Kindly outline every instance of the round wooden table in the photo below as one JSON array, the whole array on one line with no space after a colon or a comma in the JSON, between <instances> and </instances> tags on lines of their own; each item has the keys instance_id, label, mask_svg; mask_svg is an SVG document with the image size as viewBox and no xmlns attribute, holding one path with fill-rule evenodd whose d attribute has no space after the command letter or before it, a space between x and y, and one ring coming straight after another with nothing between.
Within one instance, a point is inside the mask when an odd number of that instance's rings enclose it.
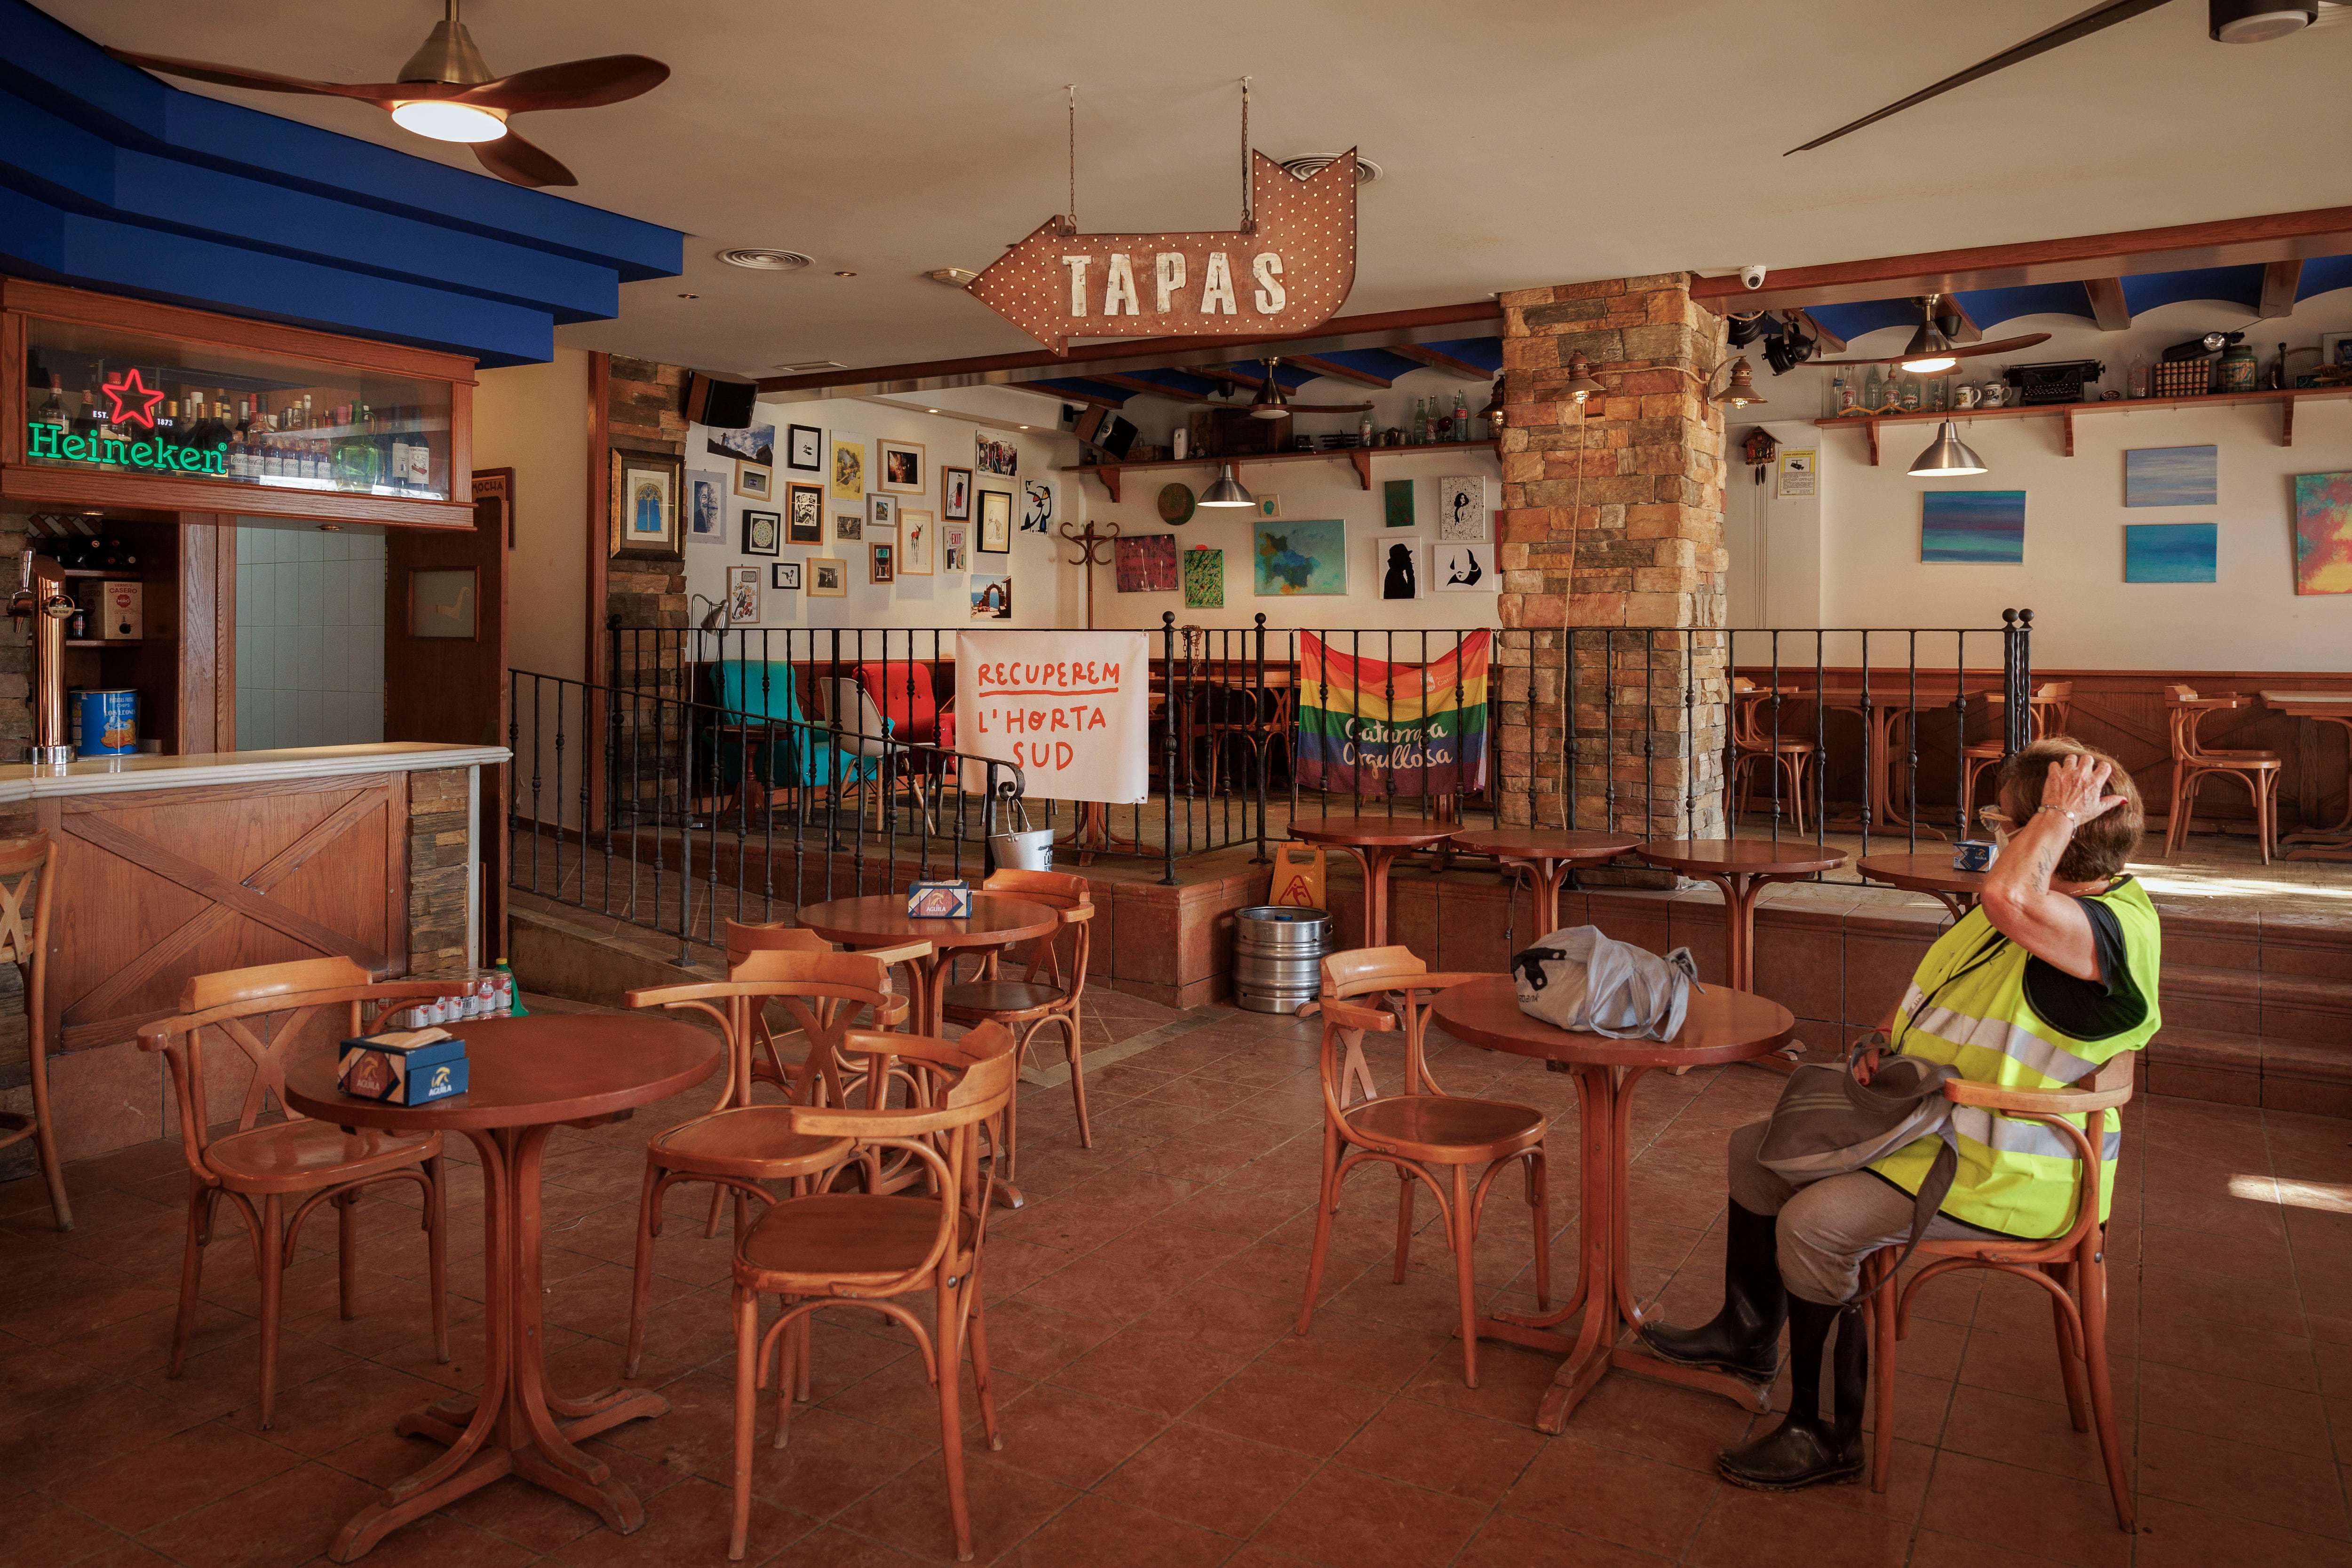
<instances>
[{"instance_id":1,"label":"round wooden table","mask_svg":"<svg viewBox=\"0 0 2352 1568\"><path fill-rule=\"evenodd\" d=\"M1539 1406L1535 1426L1547 1434L1559 1434L1574 1407L1612 1367L1725 1396L1759 1413L1769 1408L1769 1390L1727 1375L1672 1365L1619 1341L1624 1329L1643 1320L1633 1295L1628 1261L1627 1156L1633 1090L1649 1070L1738 1062L1765 1057L1790 1037L1794 1019L1787 1008L1751 994L1717 988L1692 990L1683 1026L1673 1040L1617 1040L1559 1030L1519 1010L1514 978L1506 975L1459 986L1441 993L1432 1007L1434 1021L1464 1041L1538 1059L1577 1076L1580 1117L1580 1202L1579 1283L1569 1301L1544 1315L1507 1314L1477 1320L1478 1333L1566 1357ZM1574 1339L1554 1330L1581 1311L1584 1319Z\"/></svg>"},{"instance_id":2,"label":"round wooden table","mask_svg":"<svg viewBox=\"0 0 2352 1568\"><path fill-rule=\"evenodd\" d=\"M1726 903L1727 959L1732 988L1752 991L1754 905L1761 887L1771 883L1798 880L1843 865L1847 858L1843 852L1821 848L1798 841L1784 840L1777 846L1767 839L1656 841L1637 846L1633 852L1641 860L1714 883L1724 894Z\"/></svg>"},{"instance_id":3,"label":"round wooden table","mask_svg":"<svg viewBox=\"0 0 2352 1568\"><path fill-rule=\"evenodd\" d=\"M1387 946L1390 865L1400 854L1449 841L1460 829L1459 821L1446 822L1369 814L1295 820L1288 824L1287 834L1292 839L1348 851L1363 867L1365 882L1362 947Z\"/></svg>"},{"instance_id":4,"label":"round wooden table","mask_svg":"<svg viewBox=\"0 0 2352 1568\"><path fill-rule=\"evenodd\" d=\"M903 894L873 895L835 900L800 909L797 923L831 942L851 948L896 946L919 942L930 943L930 955L906 963L910 976L909 1026L916 1033L938 1038L943 1026L944 985L940 971L960 955L989 952L1055 932L1061 918L1056 909L1007 896L974 890L971 915L961 918L910 916Z\"/></svg>"},{"instance_id":5,"label":"round wooden table","mask_svg":"<svg viewBox=\"0 0 2352 1568\"><path fill-rule=\"evenodd\" d=\"M1575 866L1601 863L1634 848L1641 841L1636 837L1617 833L1518 828L1499 828L1454 832L1450 842L1465 852L1493 855L1505 865L1525 867L1529 873L1542 922L1537 928L1540 935L1559 928L1559 891Z\"/></svg>"},{"instance_id":6,"label":"round wooden table","mask_svg":"<svg viewBox=\"0 0 2352 1568\"><path fill-rule=\"evenodd\" d=\"M545 1145L555 1126L593 1127L704 1082L720 1064L720 1047L713 1035L681 1022L639 1016L546 1014L466 1020L457 1030L467 1042L470 1087L466 1093L415 1107L350 1097L338 1091L334 1052L318 1051L289 1062L282 1098L294 1112L347 1128L462 1132L479 1150L485 1193L486 1362L480 1395L444 1401L399 1419L396 1433L443 1442L449 1450L348 1520L330 1552L335 1562L352 1563L397 1527L510 1474L588 1507L623 1534L645 1523L645 1507L625 1484L576 1444L628 1420L662 1415L669 1402L652 1391L617 1386L582 1401L549 1390L543 1364L541 1175Z\"/></svg>"},{"instance_id":7,"label":"round wooden table","mask_svg":"<svg viewBox=\"0 0 2352 1568\"><path fill-rule=\"evenodd\" d=\"M1985 880L1984 873L1954 870L1950 851L1940 852L1874 855L1863 858L1858 867L1864 877L1899 888L1935 894L1951 912L1957 922L1973 909Z\"/></svg>"}]
</instances>

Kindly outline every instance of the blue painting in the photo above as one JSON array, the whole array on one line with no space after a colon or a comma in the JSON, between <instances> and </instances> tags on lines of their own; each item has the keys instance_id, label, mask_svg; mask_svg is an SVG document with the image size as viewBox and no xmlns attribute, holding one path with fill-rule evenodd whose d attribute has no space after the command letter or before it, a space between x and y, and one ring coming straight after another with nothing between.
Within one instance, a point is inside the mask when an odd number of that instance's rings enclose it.
<instances>
[{"instance_id":1,"label":"blue painting","mask_svg":"<svg viewBox=\"0 0 2352 1568\"><path fill-rule=\"evenodd\" d=\"M2022 563L2026 495L2023 490L1927 491L1922 497L1921 560L1925 563L2013 564Z\"/></svg>"},{"instance_id":2,"label":"blue painting","mask_svg":"<svg viewBox=\"0 0 2352 1568\"><path fill-rule=\"evenodd\" d=\"M1298 520L1260 518L1255 521L1253 549L1255 591L1258 596L1344 595L1348 591L1344 522L1339 519Z\"/></svg>"},{"instance_id":3,"label":"blue painting","mask_svg":"<svg viewBox=\"0 0 2352 1568\"><path fill-rule=\"evenodd\" d=\"M2211 583L2217 581L2217 525L2210 523L2165 525L2133 525L2125 527L2125 581L2139 583Z\"/></svg>"},{"instance_id":4,"label":"blue painting","mask_svg":"<svg viewBox=\"0 0 2352 1568\"><path fill-rule=\"evenodd\" d=\"M2217 446L2204 445L2127 450L2126 454L2126 507L2210 506L2217 503Z\"/></svg>"}]
</instances>

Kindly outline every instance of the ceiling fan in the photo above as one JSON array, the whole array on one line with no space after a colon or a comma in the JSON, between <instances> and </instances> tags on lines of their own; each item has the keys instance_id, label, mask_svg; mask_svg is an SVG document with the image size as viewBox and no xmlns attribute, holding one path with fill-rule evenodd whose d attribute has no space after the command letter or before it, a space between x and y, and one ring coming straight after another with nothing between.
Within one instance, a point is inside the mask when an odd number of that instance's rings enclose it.
<instances>
[{"instance_id":1,"label":"ceiling fan","mask_svg":"<svg viewBox=\"0 0 2352 1568\"><path fill-rule=\"evenodd\" d=\"M1927 375L1951 369L1961 359L2009 352L2035 346L2049 340L2050 333L2031 333L2011 338L1960 346L1951 343L1951 335L1962 323L1958 315L1937 315L1935 308L1942 296L1931 293L1918 298L1923 319L1904 350L1898 353L1867 358L1811 361L1818 367L1827 368L1895 363L1907 371Z\"/></svg>"},{"instance_id":2,"label":"ceiling fan","mask_svg":"<svg viewBox=\"0 0 2352 1568\"><path fill-rule=\"evenodd\" d=\"M1297 413L1353 413L1368 411L1373 405L1368 402L1348 404L1309 404L1292 402L1275 373L1280 361L1277 357L1261 361L1265 372L1264 379L1250 406L1250 414L1255 418L1273 420Z\"/></svg>"},{"instance_id":3,"label":"ceiling fan","mask_svg":"<svg viewBox=\"0 0 2352 1568\"><path fill-rule=\"evenodd\" d=\"M1991 57L1860 119L1790 151L1791 154L1814 149L1941 94L2168 4L2171 0L2103 0L2099 3ZM2352 8L2325 0L2207 0L2210 38L2220 43L2246 44L2271 41L2318 25L2325 11L2334 16Z\"/></svg>"},{"instance_id":4,"label":"ceiling fan","mask_svg":"<svg viewBox=\"0 0 2352 1568\"><path fill-rule=\"evenodd\" d=\"M495 78L459 17L459 0L446 0L446 14L392 83L347 84L319 82L233 66L166 57L114 48L106 51L117 59L157 72L234 88L356 99L387 110L402 128L432 139L472 144L477 158L488 172L508 182L531 188L578 183L564 164L510 129L508 118L516 113L601 106L633 99L661 84L670 73L665 63L636 55L606 56L546 66Z\"/></svg>"}]
</instances>

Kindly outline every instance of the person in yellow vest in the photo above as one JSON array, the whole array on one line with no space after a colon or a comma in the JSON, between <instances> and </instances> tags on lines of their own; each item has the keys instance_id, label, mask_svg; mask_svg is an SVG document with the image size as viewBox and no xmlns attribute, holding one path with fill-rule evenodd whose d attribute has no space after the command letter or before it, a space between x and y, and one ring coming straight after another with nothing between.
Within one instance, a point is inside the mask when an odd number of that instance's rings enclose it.
<instances>
[{"instance_id":1,"label":"person in yellow vest","mask_svg":"<svg viewBox=\"0 0 2352 1568\"><path fill-rule=\"evenodd\" d=\"M1886 1050L1956 1066L1966 1080L2029 1090L2073 1084L2158 1030L2158 917L2145 889L2124 871L2143 832L2142 800L2116 759L2070 737L2043 737L2010 758L2000 774L2000 800L2017 829L1988 874L1977 907L1934 943L1891 1017ZM1861 1429L1867 1380L1866 1333L1856 1298L1862 1260L1910 1236L1916 1194L1943 1140L1926 1136L1863 1169L1796 1186L1758 1161L1766 1123L1738 1129L1730 1139L1726 1299L1717 1317L1698 1328L1644 1322L1640 1338L1660 1358L1769 1384L1780 1366L1780 1333L1788 1325L1792 1406L1776 1429L1717 1456L1723 1478L1757 1490L1782 1490L1858 1479L1867 1462ZM2046 1124L1956 1105L1957 1174L1926 1236L2046 1239L2064 1232L2074 1215L2079 1164L2070 1145ZM2110 1124L2100 1171L2102 1218L2109 1204L2121 1134ZM1832 1417L1820 1416L1820 1371L1835 1330ZM1856 1061L1855 1075L1868 1082L1875 1052Z\"/></svg>"}]
</instances>

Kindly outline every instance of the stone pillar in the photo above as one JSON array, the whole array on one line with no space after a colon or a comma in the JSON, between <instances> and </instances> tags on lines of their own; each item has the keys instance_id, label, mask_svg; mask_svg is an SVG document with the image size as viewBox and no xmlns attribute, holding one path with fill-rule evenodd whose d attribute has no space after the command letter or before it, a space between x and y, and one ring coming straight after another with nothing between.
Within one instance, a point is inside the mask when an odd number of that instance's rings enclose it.
<instances>
[{"instance_id":1,"label":"stone pillar","mask_svg":"<svg viewBox=\"0 0 2352 1568\"><path fill-rule=\"evenodd\" d=\"M1724 357L1724 321L1690 298L1687 275L1675 273L1507 292L1504 365L1507 426L1501 436L1499 769L1505 821L1622 831L1649 838L1721 837L1727 692L1724 639L1723 418L1706 395L1707 379ZM1560 393L1579 350L1607 391L1580 406ZM1571 638L1573 677L1563 681Z\"/></svg>"}]
</instances>

